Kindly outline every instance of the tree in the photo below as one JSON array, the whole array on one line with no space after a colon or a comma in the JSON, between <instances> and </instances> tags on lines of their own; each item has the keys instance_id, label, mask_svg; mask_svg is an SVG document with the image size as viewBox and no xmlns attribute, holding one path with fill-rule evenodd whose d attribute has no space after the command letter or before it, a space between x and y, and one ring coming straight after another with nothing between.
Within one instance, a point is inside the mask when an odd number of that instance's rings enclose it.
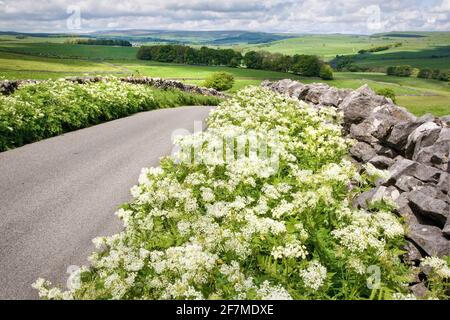
<instances>
[{"instance_id":1,"label":"tree","mask_svg":"<svg viewBox=\"0 0 450 320\"><path fill-rule=\"evenodd\" d=\"M411 66L407 65L403 65L401 66L391 66L387 68L387 75L398 76L403 77L407 77L411 76L413 69Z\"/></svg>"},{"instance_id":2,"label":"tree","mask_svg":"<svg viewBox=\"0 0 450 320\"><path fill-rule=\"evenodd\" d=\"M420 69L420 70L417 76L418 78L422 78L427 79L431 78L432 74L432 70L428 68L423 68L425 69Z\"/></svg>"},{"instance_id":3,"label":"tree","mask_svg":"<svg viewBox=\"0 0 450 320\"><path fill-rule=\"evenodd\" d=\"M313 55L294 55L293 60L292 71L297 74L309 77L316 76L320 76L320 71L322 63L318 57Z\"/></svg>"},{"instance_id":4,"label":"tree","mask_svg":"<svg viewBox=\"0 0 450 320\"><path fill-rule=\"evenodd\" d=\"M333 78L333 69L327 64L323 64L321 68L320 69L320 78L324 80L332 80Z\"/></svg>"},{"instance_id":5,"label":"tree","mask_svg":"<svg viewBox=\"0 0 450 320\"><path fill-rule=\"evenodd\" d=\"M213 74L205 80L204 85L206 87L215 89L219 91L224 91L228 90L232 88L234 84L234 77L232 74L225 72L218 72Z\"/></svg>"},{"instance_id":6,"label":"tree","mask_svg":"<svg viewBox=\"0 0 450 320\"><path fill-rule=\"evenodd\" d=\"M248 67L246 68L255 69L262 69L263 63L263 57L261 53L254 51L249 51L251 52L247 52L244 56L244 64Z\"/></svg>"}]
</instances>

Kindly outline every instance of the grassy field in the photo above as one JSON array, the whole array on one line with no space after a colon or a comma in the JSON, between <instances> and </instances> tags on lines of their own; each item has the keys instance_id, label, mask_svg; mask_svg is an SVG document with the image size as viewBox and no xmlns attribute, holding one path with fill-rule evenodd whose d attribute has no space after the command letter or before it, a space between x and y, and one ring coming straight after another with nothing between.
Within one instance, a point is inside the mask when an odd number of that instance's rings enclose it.
<instances>
[{"instance_id":1,"label":"grassy field","mask_svg":"<svg viewBox=\"0 0 450 320\"><path fill-rule=\"evenodd\" d=\"M137 60L135 56L137 48L121 47L71 45L64 44L64 38L33 38L19 39L9 36L0 36L0 77L8 79L53 79L65 76L94 75L104 75L109 74L119 76L130 75L169 78L200 85L212 72L223 71L232 73L237 81L230 91L234 92L248 85L259 85L264 79L274 80L289 78L306 83L317 82L324 82L340 88L357 88L367 83L372 89L391 88L396 92L398 103L408 108L417 115L430 112L439 115L450 114L450 86L445 82L412 78L404 78L387 76L381 73L335 73L335 79L327 82L317 78L304 78L290 74L268 71L219 67L180 65ZM423 38L403 38L331 35L323 36L308 36L275 42L271 45L257 46L258 48L287 53L315 53L329 58L337 54L351 54L358 50L393 42L403 42L403 46L387 51L374 54L358 63L374 66L396 64L402 64L406 61L405 56L415 55L411 61L424 66L441 67L449 64L449 58L429 58L430 54L445 55L447 48L439 45L450 32ZM402 50L409 50L407 55Z\"/></svg>"},{"instance_id":2,"label":"grassy field","mask_svg":"<svg viewBox=\"0 0 450 320\"><path fill-rule=\"evenodd\" d=\"M5 52L31 55L41 57L78 59L97 60L126 59L130 59L134 60L138 49L134 47L119 47L105 46L65 44L64 41L68 38L49 38L29 37L25 39L20 39L10 36L0 36L0 47L0 51Z\"/></svg>"},{"instance_id":3,"label":"grassy field","mask_svg":"<svg viewBox=\"0 0 450 320\"><path fill-rule=\"evenodd\" d=\"M391 45L392 47L388 50L371 54L359 55L357 61L358 65L373 67L384 68L391 65L407 64L418 68L425 67L450 69L450 32L413 32L421 37L402 37L397 34L392 34L370 36L358 35L306 35L301 37L278 41L268 44L260 45L244 46L238 47L245 52L251 50L263 50L271 52L278 52L291 55L296 54L313 54L318 55L326 60L330 60L337 55L352 55L357 54L360 49L368 49L380 46ZM394 46L400 42L401 46Z\"/></svg>"}]
</instances>

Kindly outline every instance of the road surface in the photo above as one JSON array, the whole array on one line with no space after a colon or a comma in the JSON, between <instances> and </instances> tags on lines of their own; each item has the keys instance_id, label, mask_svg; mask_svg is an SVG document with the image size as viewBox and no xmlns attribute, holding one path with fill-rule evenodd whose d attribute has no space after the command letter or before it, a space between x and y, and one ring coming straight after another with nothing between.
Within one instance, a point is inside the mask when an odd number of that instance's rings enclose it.
<instances>
[{"instance_id":1,"label":"road surface","mask_svg":"<svg viewBox=\"0 0 450 320\"><path fill-rule=\"evenodd\" d=\"M158 165L161 156L169 155L172 150L171 135L176 129L194 130L194 122L205 120L211 107L184 107L173 109L165 109L147 112L52 138L0 154L0 299L37 299L38 295L31 285L37 278L42 277L66 288L67 268L72 265L80 266L88 264L87 257L95 250L91 240L98 236L111 235L120 231L123 224L113 215L119 206L131 199L129 190L137 181L141 168Z\"/></svg>"}]
</instances>

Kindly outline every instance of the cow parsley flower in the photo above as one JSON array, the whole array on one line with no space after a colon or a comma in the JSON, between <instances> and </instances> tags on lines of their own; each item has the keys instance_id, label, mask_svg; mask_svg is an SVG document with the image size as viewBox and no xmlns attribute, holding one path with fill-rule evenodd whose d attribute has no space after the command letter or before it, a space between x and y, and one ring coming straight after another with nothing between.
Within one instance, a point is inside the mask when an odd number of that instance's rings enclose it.
<instances>
[{"instance_id":1,"label":"cow parsley flower","mask_svg":"<svg viewBox=\"0 0 450 320\"><path fill-rule=\"evenodd\" d=\"M426 257L421 260L421 264L419 264L423 267L430 267L434 273L440 277L440 278L445 279L450 278L450 268L445 260L441 259L437 257Z\"/></svg>"},{"instance_id":2,"label":"cow parsley flower","mask_svg":"<svg viewBox=\"0 0 450 320\"><path fill-rule=\"evenodd\" d=\"M296 240L295 240L283 246L276 247L272 250L271 254L275 259L290 258L296 258L305 259L308 253L306 248L300 241Z\"/></svg>"},{"instance_id":3,"label":"cow parsley flower","mask_svg":"<svg viewBox=\"0 0 450 320\"><path fill-rule=\"evenodd\" d=\"M327 277L327 270L320 262L316 261L311 261L306 269L300 271L300 276L303 280L305 286L314 290L318 290L324 283Z\"/></svg>"}]
</instances>

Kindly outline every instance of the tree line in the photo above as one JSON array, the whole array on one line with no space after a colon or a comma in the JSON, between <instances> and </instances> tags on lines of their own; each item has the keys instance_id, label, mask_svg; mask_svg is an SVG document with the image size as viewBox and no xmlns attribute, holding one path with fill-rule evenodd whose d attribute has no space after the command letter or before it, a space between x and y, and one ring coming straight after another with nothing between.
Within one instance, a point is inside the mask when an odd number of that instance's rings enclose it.
<instances>
[{"instance_id":1,"label":"tree line","mask_svg":"<svg viewBox=\"0 0 450 320\"><path fill-rule=\"evenodd\" d=\"M316 56L312 55L297 55L291 56L278 53L271 53L263 51L251 51L243 54L232 49L217 49L205 47L197 48L181 45L155 45L153 46L142 46L138 51L137 58L143 60L151 60L161 62L175 63L195 65L221 66L236 67L245 67L251 69L284 72L290 72L300 75L310 77L316 76L325 79L333 79L333 69Z\"/></svg>"},{"instance_id":2,"label":"tree line","mask_svg":"<svg viewBox=\"0 0 450 320\"><path fill-rule=\"evenodd\" d=\"M112 46L116 46L131 47L132 45L129 41L117 39L69 39L64 42L67 44L71 44L92 45L97 45Z\"/></svg>"},{"instance_id":3,"label":"tree line","mask_svg":"<svg viewBox=\"0 0 450 320\"><path fill-rule=\"evenodd\" d=\"M421 68L417 74L417 78L428 79L433 79L443 81L449 81L449 71L447 70L434 69L426 68ZM410 77L414 72L414 68L408 65L403 65L399 66L391 66L387 68L387 75L397 76L404 77Z\"/></svg>"}]
</instances>

